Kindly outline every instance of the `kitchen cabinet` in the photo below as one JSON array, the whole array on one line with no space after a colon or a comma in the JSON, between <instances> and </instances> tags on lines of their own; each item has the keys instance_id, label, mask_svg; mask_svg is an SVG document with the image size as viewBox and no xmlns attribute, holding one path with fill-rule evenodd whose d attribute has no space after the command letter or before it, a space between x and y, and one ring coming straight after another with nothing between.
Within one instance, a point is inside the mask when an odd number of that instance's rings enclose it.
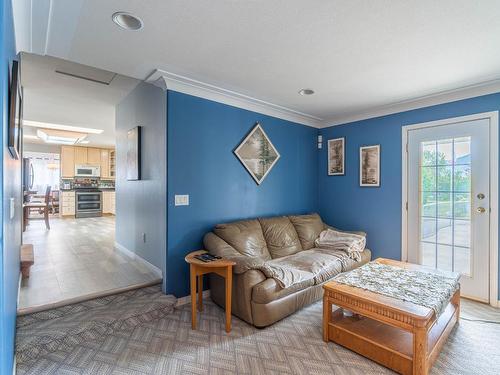
<instances>
[{"instance_id":1,"label":"kitchen cabinet","mask_svg":"<svg viewBox=\"0 0 500 375\"><path fill-rule=\"evenodd\" d=\"M61 149L61 178L73 178L75 171L75 162L74 147L70 146L62 146Z\"/></svg>"},{"instance_id":2,"label":"kitchen cabinet","mask_svg":"<svg viewBox=\"0 0 500 375\"><path fill-rule=\"evenodd\" d=\"M74 216L75 214L75 192L73 191L61 191L60 194L60 216Z\"/></svg>"},{"instance_id":3,"label":"kitchen cabinet","mask_svg":"<svg viewBox=\"0 0 500 375\"><path fill-rule=\"evenodd\" d=\"M100 156L101 174L101 178L110 178L109 172L110 168L110 159L109 157L110 151L106 149L101 149L100 152Z\"/></svg>"},{"instance_id":4,"label":"kitchen cabinet","mask_svg":"<svg viewBox=\"0 0 500 375\"><path fill-rule=\"evenodd\" d=\"M103 194L103 213L106 214L111 214L115 215L116 209L116 203L115 205L116 199L116 195L114 191L104 191Z\"/></svg>"},{"instance_id":5,"label":"kitchen cabinet","mask_svg":"<svg viewBox=\"0 0 500 375\"><path fill-rule=\"evenodd\" d=\"M109 177L114 179L116 176L116 149L115 151L114 149L109 151Z\"/></svg>"},{"instance_id":6,"label":"kitchen cabinet","mask_svg":"<svg viewBox=\"0 0 500 375\"><path fill-rule=\"evenodd\" d=\"M70 146L61 146L61 178L74 178L75 165L85 164L99 166L101 167L101 179L115 179L115 149L106 149L86 147Z\"/></svg>"},{"instance_id":7,"label":"kitchen cabinet","mask_svg":"<svg viewBox=\"0 0 500 375\"><path fill-rule=\"evenodd\" d=\"M88 164L88 154L87 147L74 147L74 161L75 165L83 165Z\"/></svg>"},{"instance_id":8,"label":"kitchen cabinet","mask_svg":"<svg viewBox=\"0 0 500 375\"><path fill-rule=\"evenodd\" d=\"M101 163L101 149L97 148L87 148L87 164L92 165L100 165Z\"/></svg>"}]
</instances>

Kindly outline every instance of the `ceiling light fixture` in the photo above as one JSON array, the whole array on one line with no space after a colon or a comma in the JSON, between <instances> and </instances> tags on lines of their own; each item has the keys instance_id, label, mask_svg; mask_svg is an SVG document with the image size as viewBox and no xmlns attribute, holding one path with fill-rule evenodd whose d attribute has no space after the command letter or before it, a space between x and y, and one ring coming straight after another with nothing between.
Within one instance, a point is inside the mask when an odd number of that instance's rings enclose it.
<instances>
[{"instance_id":1,"label":"ceiling light fixture","mask_svg":"<svg viewBox=\"0 0 500 375\"><path fill-rule=\"evenodd\" d=\"M45 142L45 143L70 145L75 144L82 140L86 138L87 134L57 130L49 129L37 129L37 136Z\"/></svg>"},{"instance_id":2,"label":"ceiling light fixture","mask_svg":"<svg viewBox=\"0 0 500 375\"><path fill-rule=\"evenodd\" d=\"M23 119L23 125L39 128L59 130L68 131L78 132L90 134L101 134L104 130L100 129L96 129L83 127L78 127L66 125L49 123L45 123L36 121L26 120Z\"/></svg>"},{"instance_id":3,"label":"ceiling light fixture","mask_svg":"<svg viewBox=\"0 0 500 375\"><path fill-rule=\"evenodd\" d=\"M35 136L37 135L32 135L24 134L23 137L24 139L39 140L39 137Z\"/></svg>"},{"instance_id":4,"label":"ceiling light fixture","mask_svg":"<svg viewBox=\"0 0 500 375\"><path fill-rule=\"evenodd\" d=\"M143 28L143 21L139 18L129 13L120 11L113 14L112 17L113 22L120 27L126 30L130 30L135 31L139 30Z\"/></svg>"},{"instance_id":5,"label":"ceiling light fixture","mask_svg":"<svg viewBox=\"0 0 500 375\"><path fill-rule=\"evenodd\" d=\"M303 96L306 96L311 95L315 93L314 90L308 88L304 88L300 90L299 91L298 93Z\"/></svg>"}]
</instances>

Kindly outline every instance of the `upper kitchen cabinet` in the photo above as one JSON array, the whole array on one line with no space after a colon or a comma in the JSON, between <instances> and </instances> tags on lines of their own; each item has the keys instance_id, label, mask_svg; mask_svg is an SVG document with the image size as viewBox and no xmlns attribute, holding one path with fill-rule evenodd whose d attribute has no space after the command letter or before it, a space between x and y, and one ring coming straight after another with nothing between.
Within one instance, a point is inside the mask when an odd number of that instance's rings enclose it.
<instances>
[{"instance_id":1,"label":"upper kitchen cabinet","mask_svg":"<svg viewBox=\"0 0 500 375\"><path fill-rule=\"evenodd\" d=\"M101 163L101 149L95 148L87 148L87 164L92 165L100 165Z\"/></svg>"},{"instance_id":2,"label":"upper kitchen cabinet","mask_svg":"<svg viewBox=\"0 0 500 375\"><path fill-rule=\"evenodd\" d=\"M77 165L83 165L88 164L88 151L87 147L74 147L74 164Z\"/></svg>"},{"instance_id":3,"label":"upper kitchen cabinet","mask_svg":"<svg viewBox=\"0 0 500 375\"><path fill-rule=\"evenodd\" d=\"M61 178L73 178L75 171L75 147L69 146L61 146Z\"/></svg>"},{"instance_id":4,"label":"upper kitchen cabinet","mask_svg":"<svg viewBox=\"0 0 500 375\"><path fill-rule=\"evenodd\" d=\"M101 178L107 178L111 177L109 171L110 173L110 151L107 149L101 149L100 152L100 156L101 174Z\"/></svg>"}]
</instances>

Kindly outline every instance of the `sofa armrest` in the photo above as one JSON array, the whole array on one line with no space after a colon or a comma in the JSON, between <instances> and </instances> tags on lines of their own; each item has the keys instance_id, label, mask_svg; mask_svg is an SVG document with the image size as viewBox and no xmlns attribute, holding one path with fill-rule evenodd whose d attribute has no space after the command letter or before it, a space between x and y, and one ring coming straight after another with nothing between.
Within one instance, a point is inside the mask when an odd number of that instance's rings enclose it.
<instances>
[{"instance_id":1,"label":"sofa armrest","mask_svg":"<svg viewBox=\"0 0 500 375\"><path fill-rule=\"evenodd\" d=\"M243 255L222 239L213 233L211 232L205 235L203 242L206 250L213 254L235 262L236 264L233 268L234 273L240 274L253 269L257 269L265 263L261 258L255 257L251 257Z\"/></svg>"},{"instance_id":2,"label":"sofa armrest","mask_svg":"<svg viewBox=\"0 0 500 375\"><path fill-rule=\"evenodd\" d=\"M367 236L366 232L362 231L348 231L339 229L329 225L325 224L324 227L325 231L326 229L330 229L341 232L350 233L360 235L365 237Z\"/></svg>"}]
</instances>

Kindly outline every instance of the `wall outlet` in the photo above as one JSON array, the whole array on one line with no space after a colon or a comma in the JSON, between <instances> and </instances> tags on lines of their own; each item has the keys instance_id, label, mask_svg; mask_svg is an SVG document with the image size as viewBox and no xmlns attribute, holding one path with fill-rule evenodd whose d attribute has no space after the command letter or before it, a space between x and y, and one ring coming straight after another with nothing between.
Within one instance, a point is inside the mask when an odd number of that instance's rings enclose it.
<instances>
[{"instance_id":1,"label":"wall outlet","mask_svg":"<svg viewBox=\"0 0 500 375\"><path fill-rule=\"evenodd\" d=\"M175 195L175 206L189 206L189 195Z\"/></svg>"},{"instance_id":2,"label":"wall outlet","mask_svg":"<svg viewBox=\"0 0 500 375\"><path fill-rule=\"evenodd\" d=\"M142 237L143 243L146 243L146 233L142 233Z\"/></svg>"}]
</instances>

